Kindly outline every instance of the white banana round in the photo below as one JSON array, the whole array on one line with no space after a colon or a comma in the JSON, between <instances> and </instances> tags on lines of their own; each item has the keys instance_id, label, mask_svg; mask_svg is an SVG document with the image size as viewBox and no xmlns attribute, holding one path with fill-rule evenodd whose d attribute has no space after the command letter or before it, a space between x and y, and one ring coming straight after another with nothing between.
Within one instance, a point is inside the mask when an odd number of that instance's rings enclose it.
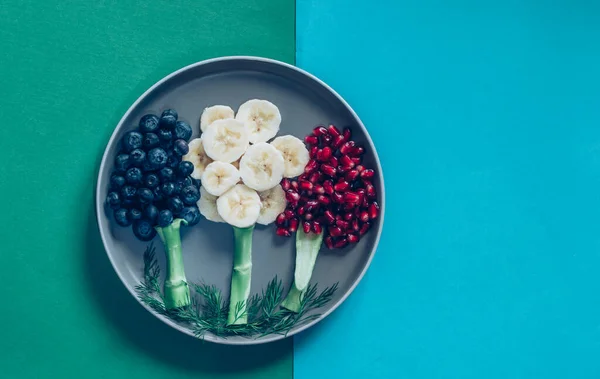
<instances>
[{"instance_id":1,"label":"white banana round","mask_svg":"<svg viewBox=\"0 0 600 379\"><path fill-rule=\"evenodd\" d=\"M210 194L206 190L202 185L200 188L200 198L197 204L198 208L200 212L207 220L215 222L223 223L225 222L218 212L216 203L217 197Z\"/></svg>"},{"instance_id":2,"label":"white banana round","mask_svg":"<svg viewBox=\"0 0 600 379\"><path fill-rule=\"evenodd\" d=\"M234 119L224 119L215 121L208 126L202 136L202 142L207 155L214 160L229 163L236 161L244 154L249 145L247 130L242 123Z\"/></svg>"},{"instance_id":3,"label":"white banana round","mask_svg":"<svg viewBox=\"0 0 600 379\"><path fill-rule=\"evenodd\" d=\"M232 188L217 199L217 209L220 216L228 223L233 226L241 228L249 227L255 224L260 214L261 202L257 192L243 184L238 184Z\"/></svg>"},{"instance_id":4,"label":"white banana round","mask_svg":"<svg viewBox=\"0 0 600 379\"><path fill-rule=\"evenodd\" d=\"M242 104L239 108L236 115L236 120L243 122L249 134L249 139L250 143L265 142L274 137L279 130L281 122L281 115L279 109L272 103L266 100L252 99Z\"/></svg>"},{"instance_id":5,"label":"white banana round","mask_svg":"<svg viewBox=\"0 0 600 379\"><path fill-rule=\"evenodd\" d=\"M231 107L223 105L216 105L209 107L205 108L201 116L200 121L200 128L203 133L208 126L217 120L234 118L235 117L233 109Z\"/></svg>"},{"instance_id":6,"label":"white banana round","mask_svg":"<svg viewBox=\"0 0 600 379\"><path fill-rule=\"evenodd\" d=\"M218 161L214 161L207 166L202 176L201 181L202 185L207 192L215 196L220 196L235 185L240 180L240 172L232 164Z\"/></svg>"},{"instance_id":7,"label":"white banana round","mask_svg":"<svg viewBox=\"0 0 600 379\"><path fill-rule=\"evenodd\" d=\"M262 204L259 216L257 220L257 224L268 225L274 222L279 214L285 210L287 205L287 201L285 196L285 192L280 185L278 185L269 190L263 191L258 193L260 199Z\"/></svg>"},{"instance_id":8,"label":"white banana round","mask_svg":"<svg viewBox=\"0 0 600 379\"><path fill-rule=\"evenodd\" d=\"M249 147L245 154L241 158L239 171L244 184L257 191L264 191L272 188L279 184L283 178L284 168L284 159L282 155L276 148L269 144L264 142L260 142Z\"/></svg>"},{"instance_id":9,"label":"white banana round","mask_svg":"<svg viewBox=\"0 0 600 379\"><path fill-rule=\"evenodd\" d=\"M202 141L202 138L196 138L189 142L189 152L181 158L184 160L190 162L194 165L194 170L191 175L194 179L201 179L203 173L206 167L214 161L206 154Z\"/></svg>"},{"instance_id":10,"label":"white banana round","mask_svg":"<svg viewBox=\"0 0 600 379\"><path fill-rule=\"evenodd\" d=\"M309 153L304 143L296 137L291 135L286 135L275 138L270 144L283 154L285 167L284 172L284 177L289 178L295 177L301 175L310 159Z\"/></svg>"}]
</instances>

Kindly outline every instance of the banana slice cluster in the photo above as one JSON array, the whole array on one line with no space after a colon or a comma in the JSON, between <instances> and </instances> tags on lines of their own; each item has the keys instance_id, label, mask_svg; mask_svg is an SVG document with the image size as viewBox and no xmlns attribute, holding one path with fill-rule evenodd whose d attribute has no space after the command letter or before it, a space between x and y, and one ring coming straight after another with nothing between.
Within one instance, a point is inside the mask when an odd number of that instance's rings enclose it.
<instances>
[{"instance_id":1,"label":"banana slice cluster","mask_svg":"<svg viewBox=\"0 0 600 379\"><path fill-rule=\"evenodd\" d=\"M300 176L309 160L309 153L304 144L300 139L290 135L279 137L268 143L279 132L282 119L279 108L267 100L253 99L241 104L236 114L231 107L224 105L215 105L204 109L199 124L202 135L189 143L189 152L182 158L194 164L193 178L201 180L200 197L198 205L201 214L207 219L214 222L225 222L231 225L242 228L251 226L256 223L267 225L275 221L278 215L285 210L287 203L284 190L280 186L281 179Z\"/></svg>"}]
</instances>

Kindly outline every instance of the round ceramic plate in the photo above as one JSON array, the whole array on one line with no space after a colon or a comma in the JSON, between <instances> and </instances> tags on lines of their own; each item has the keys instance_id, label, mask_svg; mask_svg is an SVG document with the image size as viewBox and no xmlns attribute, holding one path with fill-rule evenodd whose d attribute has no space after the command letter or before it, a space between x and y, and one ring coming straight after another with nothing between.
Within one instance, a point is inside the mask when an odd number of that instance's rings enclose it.
<instances>
[{"instance_id":1,"label":"round ceramic plate","mask_svg":"<svg viewBox=\"0 0 600 379\"><path fill-rule=\"evenodd\" d=\"M383 177L376 151L366 129L356 114L344 100L327 85L312 75L291 65L268 59L253 57L225 57L195 63L170 74L146 91L129 109L119 122L107 146L102 160L97 184L96 205L100 233L110 261L126 288L137 299L135 287L143 280L143 252L148 244L137 240L129 228L118 227L103 203L107 193L113 161L118 149L118 142L122 135L136 126L141 116L148 113L160 114L166 108L176 108L181 119L190 123L194 129L193 139L199 136L199 119L204 108L216 104L230 105L235 111L244 101L255 98L270 100L279 107L282 117L280 135L292 134L302 139L318 124L332 124L351 127L355 141L366 147L364 166L376 169L374 181L381 209L380 216L359 243L340 250L321 249L311 280L321 288L338 283L338 288L329 304L312 312L320 314L318 318L293 328L285 335L268 335L260 338L232 337L223 338L208 334L203 337L208 341L231 344L252 344L269 342L288 337L310 327L328 315L344 301L362 278L374 255L381 233L385 206ZM212 284L220 288L226 296L229 292L233 254L232 228L227 224L210 222L203 218L199 224L191 228L182 228L183 260L188 281ZM253 241L252 294L261 292L275 275L282 279L287 291L292 282L295 262L295 239L275 235L275 225L256 226ZM151 308L140 302L146 308L167 324L185 333L193 335L189 328L155 312ZM156 236L158 264L163 268L165 264L162 245Z\"/></svg>"}]
</instances>

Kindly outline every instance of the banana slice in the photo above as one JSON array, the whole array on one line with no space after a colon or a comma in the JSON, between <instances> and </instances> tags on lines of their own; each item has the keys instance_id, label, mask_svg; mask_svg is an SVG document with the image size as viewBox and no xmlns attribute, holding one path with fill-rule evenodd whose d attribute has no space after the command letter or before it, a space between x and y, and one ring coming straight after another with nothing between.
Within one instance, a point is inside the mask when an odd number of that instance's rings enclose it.
<instances>
[{"instance_id":1,"label":"banana slice","mask_svg":"<svg viewBox=\"0 0 600 379\"><path fill-rule=\"evenodd\" d=\"M253 99L246 102L239 107L236 117L236 120L243 122L247 129L249 134L249 139L250 143L265 142L274 137L279 130L281 119L281 115L278 108L271 102L264 100Z\"/></svg>"},{"instance_id":2,"label":"banana slice","mask_svg":"<svg viewBox=\"0 0 600 379\"><path fill-rule=\"evenodd\" d=\"M257 192L242 184L238 184L225 193L217 199L217 209L219 214L226 222L235 227L244 228L249 227L255 224L260 214L261 206L261 202Z\"/></svg>"},{"instance_id":3,"label":"banana slice","mask_svg":"<svg viewBox=\"0 0 600 379\"><path fill-rule=\"evenodd\" d=\"M200 188L200 198L197 204L200 212L206 219L210 221L223 223L225 222L218 212L216 203L217 197L210 194L206 190L203 185Z\"/></svg>"},{"instance_id":4,"label":"banana slice","mask_svg":"<svg viewBox=\"0 0 600 379\"><path fill-rule=\"evenodd\" d=\"M283 177L284 169L284 160L282 155L276 148L269 144L264 142L260 142L249 147L240 162L240 175L245 185L257 191L264 191L272 188L279 184Z\"/></svg>"},{"instance_id":5,"label":"banana slice","mask_svg":"<svg viewBox=\"0 0 600 379\"><path fill-rule=\"evenodd\" d=\"M200 128L203 133L208 126L212 123L217 120L224 119L231 119L235 117L234 112L229 106L219 105L215 105L210 107L205 108L201 116L200 121Z\"/></svg>"},{"instance_id":6,"label":"banana slice","mask_svg":"<svg viewBox=\"0 0 600 379\"><path fill-rule=\"evenodd\" d=\"M195 179L201 179L203 173L206 167L214 161L206 154L202 141L202 138L197 138L189 142L189 152L181 158L184 160L190 162L194 165L194 170L191 175Z\"/></svg>"},{"instance_id":7,"label":"banana slice","mask_svg":"<svg viewBox=\"0 0 600 379\"><path fill-rule=\"evenodd\" d=\"M310 159L309 153L304 143L299 139L291 135L276 137L271 143L271 145L281 152L283 156L285 165L284 177L289 178L295 177L301 175Z\"/></svg>"},{"instance_id":8,"label":"banana slice","mask_svg":"<svg viewBox=\"0 0 600 379\"><path fill-rule=\"evenodd\" d=\"M216 196L220 196L235 185L240 180L240 172L232 164L218 161L214 161L207 166L202 176L201 181L202 185L209 194Z\"/></svg>"},{"instance_id":9,"label":"banana slice","mask_svg":"<svg viewBox=\"0 0 600 379\"><path fill-rule=\"evenodd\" d=\"M256 222L263 225L268 225L274 222L279 214L283 212L288 204L285 196L285 192L280 185L277 185L270 190L259 192L258 194L260 198L262 205L259 216Z\"/></svg>"},{"instance_id":10,"label":"banana slice","mask_svg":"<svg viewBox=\"0 0 600 379\"><path fill-rule=\"evenodd\" d=\"M203 145L207 155L214 160L230 163L239 159L249 146L248 137L248 132L242 123L234 119L216 120L208 126L202 136Z\"/></svg>"}]
</instances>

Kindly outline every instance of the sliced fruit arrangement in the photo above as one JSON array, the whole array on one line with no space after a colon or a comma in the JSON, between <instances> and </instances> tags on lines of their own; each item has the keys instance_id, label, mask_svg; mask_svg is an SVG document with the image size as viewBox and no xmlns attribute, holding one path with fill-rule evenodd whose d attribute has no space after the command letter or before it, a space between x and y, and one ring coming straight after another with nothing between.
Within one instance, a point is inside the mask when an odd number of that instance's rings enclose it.
<instances>
[{"instance_id":1,"label":"sliced fruit arrangement","mask_svg":"<svg viewBox=\"0 0 600 379\"><path fill-rule=\"evenodd\" d=\"M150 113L142 117L137 128L126 133L120 141L120 150L115 159L106 202L113 211L115 222L122 227L132 226L134 235L141 241L150 241L158 234L164 245L167 263L169 267L164 285L164 300L167 310L190 305L190 295L183 265L180 231L180 225L193 226L199 222L200 214L197 204L200 198L199 182L193 174L198 162L183 161L181 157L191 152L188 142L192 135L192 127L186 122L179 119L176 111L168 108L159 116Z\"/></svg>"}]
</instances>

